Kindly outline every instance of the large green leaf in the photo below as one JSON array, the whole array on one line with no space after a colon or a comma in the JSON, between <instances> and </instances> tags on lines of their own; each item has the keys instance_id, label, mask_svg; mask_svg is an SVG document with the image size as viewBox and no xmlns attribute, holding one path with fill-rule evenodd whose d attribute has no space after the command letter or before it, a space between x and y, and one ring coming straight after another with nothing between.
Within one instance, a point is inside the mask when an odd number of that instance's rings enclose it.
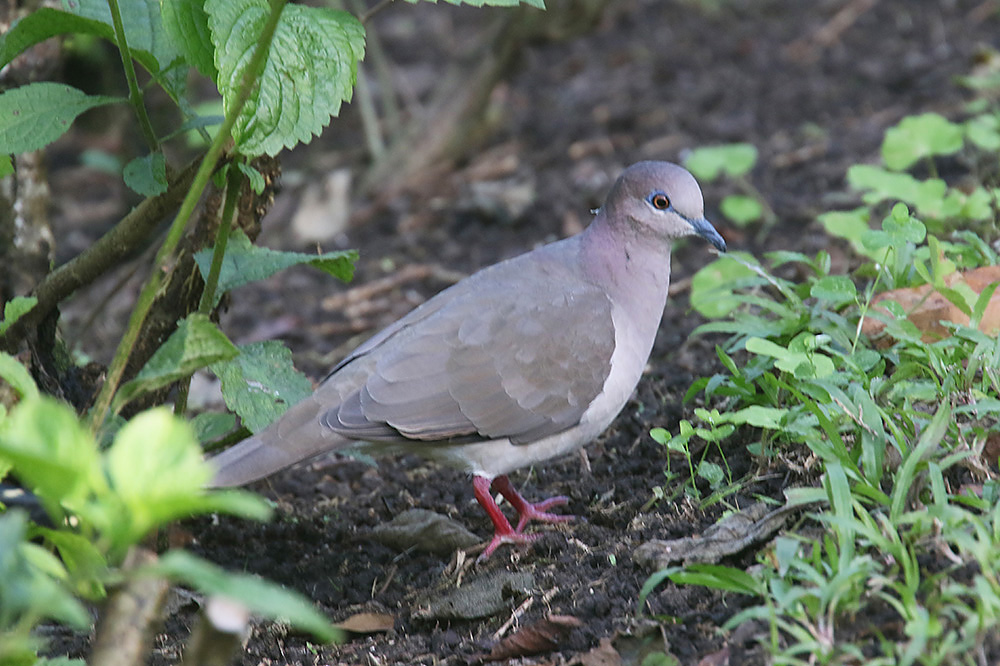
<instances>
[{"instance_id":1,"label":"large green leaf","mask_svg":"<svg viewBox=\"0 0 1000 666\"><path fill-rule=\"evenodd\" d=\"M261 500L245 493L231 491L206 493L204 487L212 477L212 467L204 461L201 448L190 425L172 414L168 408L162 407L140 413L119 431L106 456L107 474L122 510L119 520L110 526L110 537L115 546L123 548L135 543L155 527L175 519L199 513L225 511L260 519L266 518L270 512Z\"/></svg>"},{"instance_id":2,"label":"large green leaf","mask_svg":"<svg viewBox=\"0 0 1000 666\"><path fill-rule=\"evenodd\" d=\"M26 49L51 37L66 34L91 34L115 42L114 31L110 23L76 14L51 8L40 8L15 23L7 33L0 38L0 67L7 64ZM161 68L152 53L134 45L130 44L136 59L149 71L156 72Z\"/></svg>"},{"instance_id":3,"label":"large green leaf","mask_svg":"<svg viewBox=\"0 0 1000 666\"><path fill-rule=\"evenodd\" d=\"M545 9L544 0L444 0L447 4L460 5L464 4L476 7L490 6L505 7L511 7L523 4L541 9ZM430 2L436 4L438 0L405 0L412 4L416 4L420 2Z\"/></svg>"},{"instance_id":4,"label":"large green leaf","mask_svg":"<svg viewBox=\"0 0 1000 666\"><path fill-rule=\"evenodd\" d=\"M135 49L150 53L155 60L156 68L151 70L154 74L164 69L176 60L180 55L174 42L164 28L161 18L160 0L128 0L119 4L125 34L130 50ZM112 18L107 0L63 0L64 9L78 16L102 23L112 29L110 40L114 38ZM143 66L149 66L144 61Z\"/></svg>"},{"instance_id":5,"label":"large green leaf","mask_svg":"<svg viewBox=\"0 0 1000 666\"><path fill-rule=\"evenodd\" d=\"M223 293L249 283L265 279L278 272L292 266L300 264L308 264L346 282L352 278L357 254L355 250L339 251L317 254L278 251L253 245L242 231L235 230L230 237L220 272L216 298L216 304ZM196 253L195 258L203 277L207 278L212 258L212 249L207 249Z\"/></svg>"},{"instance_id":6,"label":"large green leaf","mask_svg":"<svg viewBox=\"0 0 1000 666\"><path fill-rule=\"evenodd\" d=\"M215 80L217 73L214 62L214 49L208 24L208 16L205 11L204 0L171 0L162 2L162 17L164 28L180 48L186 60L203 74Z\"/></svg>"},{"instance_id":7,"label":"large green leaf","mask_svg":"<svg viewBox=\"0 0 1000 666\"><path fill-rule=\"evenodd\" d=\"M221 379L223 395L228 406L240 416L245 426L253 432L258 432L266 427L288 408L311 394L312 386L308 379L294 368L289 350L278 341L265 341L241 346L241 355L230 361L214 364L210 369Z\"/></svg>"},{"instance_id":8,"label":"large green leaf","mask_svg":"<svg viewBox=\"0 0 1000 666\"><path fill-rule=\"evenodd\" d=\"M158 562L145 570L152 574L163 576L188 585L205 594L223 596L241 603L251 611L265 617L286 621L296 628L309 632L320 640L327 642L337 640L340 634L320 612L301 594L287 590L274 583L250 575L229 573L210 563L184 551L172 550L163 555Z\"/></svg>"},{"instance_id":9,"label":"large green leaf","mask_svg":"<svg viewBox=\"0 0 1000 666\"><path fill-rule=\"evenodd\" d=\"M9 154L27 152L40 149L57 139L66 132L74 119L88 109L125 100L121 98L106 96L90 96L75 88L63 84L48 82L38 82L12 89L0 94L0 152Z\"/></svg>"},{"instance_id":10,"label":"large green leaf","mask_svg":"<svg viewBox=\"0 0 1000 666\"><path fill-rule=\"evenodd\" d=\"M356 18L346 12L298 5L287 5L283 10L264 69L233 130L234 139L240 152L247 156L274 155L283 148L310 141L339 111L341 103L351 99L359 61L364 55L365 30ZM222 94L227 115L234 104L252 53L258 42L270 9L268 0L206 0L205 7L215 49L215 65L218 72L217 86Z\"/></svg>"},{"instance_id":11,"label":"large green leaf","mask_svg":"<svg viewBox=\"0 0 1000 666\"><path fill-rule=\"evenodd\" d=\"M154 354L134 379L121 387L115 400L115 411L141 393L152 391L189 376L197 370L217 362L235 358L240 352L206 315L195 313L180 322L177 329Z\"/></svg>"}]
</instances>

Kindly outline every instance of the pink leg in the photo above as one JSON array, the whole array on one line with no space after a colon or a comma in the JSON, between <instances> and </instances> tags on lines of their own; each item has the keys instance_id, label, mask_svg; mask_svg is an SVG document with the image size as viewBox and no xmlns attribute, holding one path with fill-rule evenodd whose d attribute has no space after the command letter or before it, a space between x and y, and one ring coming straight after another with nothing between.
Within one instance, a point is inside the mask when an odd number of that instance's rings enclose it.
<instances>
[{"instance_id":1,"label":"pink leg","mask_svg":"<svg viewBox=\"0 0 1000 666\"><path fill-rule=\"evenodd\" d=\"M546 510L552 507L566 504L569 500L564 496L558 496L533 504L528 502L513 486L505 474L494 479L492 487L506 498L519 514L519 521L515 532L520 533L531 520L537 520L543 522L563 522L572 520L575 516L567 515L560 515L549 513Z\"/></svg>"},{"instance_id":2,"label":"pink leg","mask_svg":"<svg viewBox=\"0 0 1000 666\"><path fill-rule=\"evenodd\" d=\"M474 493L477 500L487 513L494 525L494 536L480 556L479 561L487 560L499 546L506 543L519 544L530 543L537 535L522 534L523 527L531 520L539 520L545 522L560 522L570 520L574 517L546 513L546 509L569 502L566 497L555 497L536 504L528 503L513 487L505 475L496 478L492 483L492 487L502 494L519 513L519 523L517 529L512 528L509 522L497 505L491 493L491 483L486 477L475 476L473 480Z\"/></svg>"}]
</instances>

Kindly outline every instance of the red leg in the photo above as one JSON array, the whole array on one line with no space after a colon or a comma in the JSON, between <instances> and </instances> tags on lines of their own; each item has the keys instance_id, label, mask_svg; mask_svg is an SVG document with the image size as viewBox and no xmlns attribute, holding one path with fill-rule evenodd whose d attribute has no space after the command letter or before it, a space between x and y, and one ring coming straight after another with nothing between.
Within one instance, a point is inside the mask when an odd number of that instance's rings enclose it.
<instances>
[{"instance_id":1,"label":"red leg","mask_svg":"<svg viewBox=\"0 0 1000 666\"><path fill-rule=\"evenodd\" d=\"M513 486L506 475L502 475L493 480L492 487L511 503L519 515L519 521L514 533L521 533L525 526L532 520L537 520L543 522L564 522L574 519L573 515L561 515L549 513L546 510L552 507L566 504L569 500L564 496L553 497L538 503L529 503Z\"/></svg>"},{"instance_id":2,"label":"red leg","mask_svg":"<svg viewBox=\"0 0 1000 666\"><path fill-rule=\"evenodd\" d=\"M496 504L490 491L490 480L481 476L475 476L473 480L474 493L477 500L487 513L494 525L494 536L478 559L482 561L487 560L499 546L506 543L524 544L532 541L535 535L525 535L513 529L507 519Z\"/></svg>"}]
</instances>

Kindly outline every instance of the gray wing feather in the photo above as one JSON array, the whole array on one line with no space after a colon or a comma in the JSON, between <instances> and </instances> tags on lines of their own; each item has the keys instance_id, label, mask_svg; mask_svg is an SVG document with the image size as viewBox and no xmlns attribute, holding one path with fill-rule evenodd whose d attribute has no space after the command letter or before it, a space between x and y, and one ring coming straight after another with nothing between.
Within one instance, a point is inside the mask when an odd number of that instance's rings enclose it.
<instances>
[{"instance_id":1,"label":"gray wing feather","mask_svg":"<svg viewBox=\"0 0 1000 666\"><path fill-rule=\"evenodd\" d=\"M338 367L348 369L351 363L367 363L372 370L363 384L320 418L325 426L340 435L361 440L396 442L417 440L425 442L509 438L516 443L536 440L573 426L604 387L615 345L610 301L604 291L584 280L553 252L534 255L532 262L508 261L480 273L439 295L355 352ZM337 382L336 372L328 381Z\"/></svg>"}]
</instances>

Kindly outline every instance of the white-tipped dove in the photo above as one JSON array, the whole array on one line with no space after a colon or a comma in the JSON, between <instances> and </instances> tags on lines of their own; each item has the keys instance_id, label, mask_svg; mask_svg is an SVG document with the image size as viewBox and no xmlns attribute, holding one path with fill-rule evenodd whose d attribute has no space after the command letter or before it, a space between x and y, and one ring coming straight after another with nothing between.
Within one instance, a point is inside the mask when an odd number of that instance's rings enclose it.
<instances>
[{"instance_id":1,"label":"white-tipped dove","mask_svg":"<svg viewBox=\"0 0 1000 666\"><path fill-rule=\"evenodd\" d=\"M506 475L513 470L571 452L593 440L615 419L636 387L649 356L667 299L672 241L680 237L698 234L725 252L725 241L704 217L702 192L692 174L674 163L646 161L631 165L617 181L586 231L484 269L446 289L364 343L342 360L311 396L290 409L271 426L211 459L217 470L212 486L243 485L310 457L355 445L371 453L412 452L453 465L473 475L474 495L492 520L496 532L481 557L487 558L502 543L528 543L533 536L522 532L529 520L553 522L572 518L546 511L569 500L562 496L531 504L514 489ZM493 499L491 488L510 501L520 518L513 529Z\"/></svg>"}]
</instances>

